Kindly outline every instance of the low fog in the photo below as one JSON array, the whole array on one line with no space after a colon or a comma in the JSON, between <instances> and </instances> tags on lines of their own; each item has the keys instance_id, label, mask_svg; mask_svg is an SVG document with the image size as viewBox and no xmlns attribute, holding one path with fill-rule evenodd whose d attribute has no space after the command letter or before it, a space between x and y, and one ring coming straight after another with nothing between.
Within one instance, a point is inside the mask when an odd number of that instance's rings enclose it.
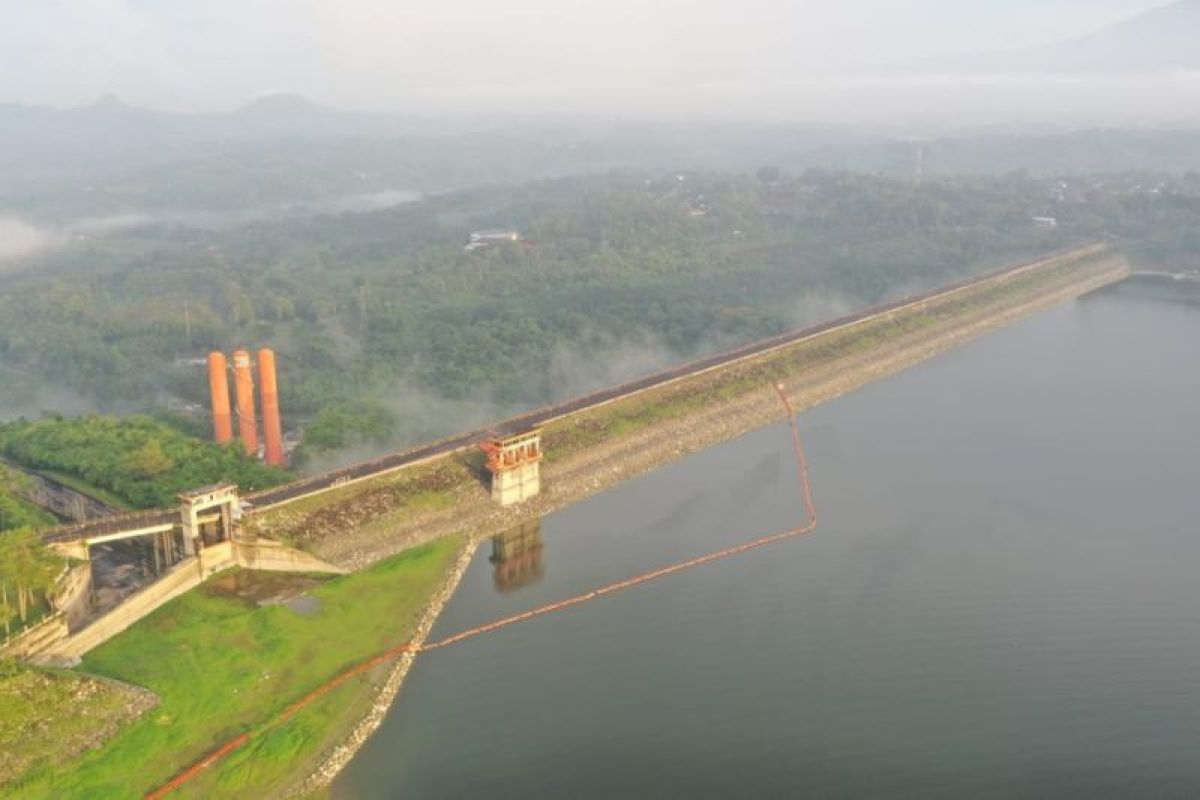
<instances>
[{"instance_id":1,"label":"low fog","mask_svg":"<svg viewBox=\"0 0 1200 800\"><path fill-rule=\"evenodd\" d=\"M861 0L823 5L776 0L677 2L520 0L500 6L475 0L413 6L370 0L256 0L149 4L125 0L80 0L76 2L10 3L0 35L0 60L13 66L0 72L0 102L78 107L110 92L135 105L187 112L229 110L265 93L294 92L343 109L446 115L626 115L884 123L893 120L1083 122L1151 113L1164 119L1180 116L1180 101L1196 97L1195 81L1184 77L1145 96L1146 82L1098 78L1094 60L1070 57L1088 37L1102 36L1108 72L1184 73L1200 67L1188 52L1195 33L1180 29L1179 18L1200 17L1193 8L1141 19L1137 15L1167 4L1159 0L1008 2L997 0ZM1139 106L1117 110L1103 100L1114 92ZM1027 74L1034 61L1055 75L1043 79ZM1063 58L1047 58L1047 48L1063 50ZM1015 86L1007 75L1024 75Z\"/></svg>"},{"instance_id":2,"label":"low fog","mask_svg":"<svg viewBox=\"0 0 1200 800\"><path fill-rule=\"evenodd\" d=\"M633 173L655 235L680 245L670 264L685 262L688 237L746 236L748 271L771 246L778 204L808 215L803 186L776 191L769 176L729 197L762 196L722 218L683 174L719 175L718 187L750 176L842 170L901 185L1026 173L1044 179L1105 173L1186 174L1200 169L1200 0L864 0L819 4L774 0L464 2L409 5L372 0L56 1L0 5L0 279L56 296L54 311L82 324L45 352L14 333L0 343L1 415L118 408L129 387L103 376L132 374L144 351L161 344L155 364L192 360L232 338L297 339L296 318L354 327L356 347L377 346L364 322L373 284L429 292L429 301L474 308L460 329L490 319L492 298L459 283L477 268L461 251L472 231L511 227L530 236L518 258L532 271L545 250L519 220L554 222L549 206L592 208L557 236L556 247L607 266L594 275L596 304L579 312L587 321L552 331L522 401L562 399L744 342L762 309L732 293L712 313L747 326L666 343L665 326L687 331L688 317L664 300L659 330L599 326L603 303L634 295L640 277L607 251L604 226L625 230L631 261L655 256L617 201L592 207L598 188L554 188L548 181ZM399 356L380 385L337 389L379 401L395 422L396 439L411 442L485 424L525 409L512 392L482 383L471 399L414 374L399 380L420 304L386 311ZM780 299L775 324L805 327L855 310L865 299L816 285ZM1155 190L1162 177L1110 190L1099 180L1034 196L1016 215L1021 223L1087 191L1108 192L1109 199ZM201 380L184 369L146 394L198 406ZM73 378L92 395L77 397L58 390L55 359L76 359ZM887 298L928 287L923 278L888 275ZM466 371L480 343L442 332ZM345 296L307 297L303 276L326 278ZM134 310L124 307L125 283L153 300ZM250 298L245 285L271 270L271 290ZM93 339L89 326L121 331L129 341ZM328 458L340 462L394 445L382 443ZM990 202L1007 202L1000 184L988 187ZM665 174L674 189L657 197L656 181ZM674 204L690 228L662 212ZM859 210L848 189L843 215Z\"/></svg>"},{"instance_id":3,"label":"low fog","mask_svg":"<svg viewBox=\"0 0 1200 800\"><path fill-rule=\"evenodd\" d=\"M55 234L18 218L0 217L0 272L5 271L5 265L11 265L44 251L56 242Z\"/></svg>"}]
</instances>

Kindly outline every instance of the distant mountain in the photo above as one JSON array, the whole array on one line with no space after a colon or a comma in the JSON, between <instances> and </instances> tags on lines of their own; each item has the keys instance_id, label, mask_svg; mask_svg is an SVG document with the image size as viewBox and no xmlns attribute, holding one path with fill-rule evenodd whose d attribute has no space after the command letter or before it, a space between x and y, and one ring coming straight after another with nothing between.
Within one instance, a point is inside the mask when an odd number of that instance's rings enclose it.
<instances>
[{"instance_id":1,"label":"distant mountain","mask_svg":"<svg viewBox=\"0 0 1200 800\"><path fill-rule=\"evenodd\" d=\"M105 94L96 100L89 108L95 111L113 113L124 113L132 108L114 94Z\"/></svg>"},{"instance_id":2,"label":"distant mountain","mask_svg":"<svg viewBox=\"0 0 1200 800\"><path fill-rule=\"evenodd\" d=\"M299 94L287 93L275 93L261 96L254 101L238 109L233 113L244 116L288 116L335 113L333 110L319 104Z\"/></svg>"},{"instance_id":3,"label":"distant mountain","mask_svg":"<svg viewBox=\"0 0 1200 800\"><path fill-rule=\"evenodd\" d=\"M0 187L24 176L74 175L85 181L90 167L99 164L146 163L166 156L157 155L178 144L195 138L189 131L190 122L187 117L131 107L110 94L89 105L75 108L61 109L15 104L0 104Z\"/></svg>"},{"instance_id":4,"label":"distant mountain","mask_svg":"<svg viewBox=\"0 0 1200 800\"><path fill-rule=\"evenodd\" d=\"M0 103L0 193L40 191L47 180L61 178L84 188L121 171L260 148L270 142L323 140L351 136L362 138L396 136L412 132L413 122L397 116L350 114L327 108L298 95L279 94L265 96L245 107L229 113L187 114L166 112L134 107L109 94L86 106L63 109Z\"/></svg>"},{"instance_id":5,"label":"distant mountain","mask_svg":"<svg viewBox=\"0 0 1200 800\"><path fill-rule=\"evenodd\" d=\"M374 131L395 124L396 120L381 114L361 114L347 112L317 103L302 95L289 93L277 93L262 96L222 117L228 127L246 134L267 134L311 132L333 134L350 133L363 126Z\"/></svg>"},{"instance_id":6,"label":"distant mountain","mask_svg":"<svg viewBox=\"0 0 1200 800\"><path fill-rule=\"evenodd\" d=\"M994 52L925 61L917 66L916 72L943 72L953 74L1028 74L1033 73L1107 75L1132 75L1167 72L1200 71L1200 0L1180 0L1174 3L1153 9L1089 35L1044 46L1014 51Z\"/></svg>"}]
</instances>

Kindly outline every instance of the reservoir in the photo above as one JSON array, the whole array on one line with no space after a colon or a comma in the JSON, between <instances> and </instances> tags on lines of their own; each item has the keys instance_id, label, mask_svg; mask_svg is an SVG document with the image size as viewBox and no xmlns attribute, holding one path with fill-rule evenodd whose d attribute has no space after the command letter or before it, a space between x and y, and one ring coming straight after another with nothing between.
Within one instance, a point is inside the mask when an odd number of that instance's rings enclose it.
<instances>
[{"instance_id":1,"label":"reservoir","mask_svg":"<svg viewBox=\"0 0 1200 800\"><path fill-rule=\"evenodd\" d=\"M799 416L821 523L815 532L419 656L386 721L334 784L334 798L612 797L1192 797L1200 783L1200 306L1134 297L1117 288L1052 309ZM482 545L430 638L435 639L667 564L805 523L786 423L779 423L667 466L547 517L519 536L517 561L493 564L491 545Z\"/></svg>"}]
</instances>

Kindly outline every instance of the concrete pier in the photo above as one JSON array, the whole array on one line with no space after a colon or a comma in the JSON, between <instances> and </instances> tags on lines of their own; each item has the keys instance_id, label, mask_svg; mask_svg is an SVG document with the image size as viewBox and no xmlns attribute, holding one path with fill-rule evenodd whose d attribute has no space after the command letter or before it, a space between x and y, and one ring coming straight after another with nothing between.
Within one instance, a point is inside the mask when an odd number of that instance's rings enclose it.
<instances>
[{"instance_id":1,"label":"concrete pier","mask_svg":"<svg viewBox=\"0 0 1200 800\"><path fill-rule=\"evenodd\" d=\"M540 490L540 463L541 457L540 428L528 432L504 437L493 437L482 446L488 456L487 467L492 476L491 485L491 499L503 507L521 502L538 494Z\"/></svg>"}]
</instances>

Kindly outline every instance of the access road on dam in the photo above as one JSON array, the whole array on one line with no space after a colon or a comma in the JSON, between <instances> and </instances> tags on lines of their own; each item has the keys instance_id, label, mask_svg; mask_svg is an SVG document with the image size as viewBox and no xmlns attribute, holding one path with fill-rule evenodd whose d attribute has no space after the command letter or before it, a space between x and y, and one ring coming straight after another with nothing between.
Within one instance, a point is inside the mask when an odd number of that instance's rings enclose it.
<instances>
[{"instance_id":1,"label":"access road on dam","mask_svg":"<svg viewBox=\"0 0 1200 800\"><path fill-rule=\"evenodd\" d=\"M877 305L820 324L762 339L733 349L672 367L628 382L539 408L489 426L282 485L244 496L250 513L346 486L471 448L493 436L531 429L578 412L589 410L679 381L776 351L815 337L851 327L979 287L990 282L1007 280L1057 262L1093 257L1112 249L1108 242L1095 242L1053 252L1030 262L1004 267L928 291ZM51 529L42 536L46 542L67 542L93 538L132 528L148 528L173 522L178 517L178 510L165 509L110 516L96 521Z\"/></svg>"}]
</instances>

